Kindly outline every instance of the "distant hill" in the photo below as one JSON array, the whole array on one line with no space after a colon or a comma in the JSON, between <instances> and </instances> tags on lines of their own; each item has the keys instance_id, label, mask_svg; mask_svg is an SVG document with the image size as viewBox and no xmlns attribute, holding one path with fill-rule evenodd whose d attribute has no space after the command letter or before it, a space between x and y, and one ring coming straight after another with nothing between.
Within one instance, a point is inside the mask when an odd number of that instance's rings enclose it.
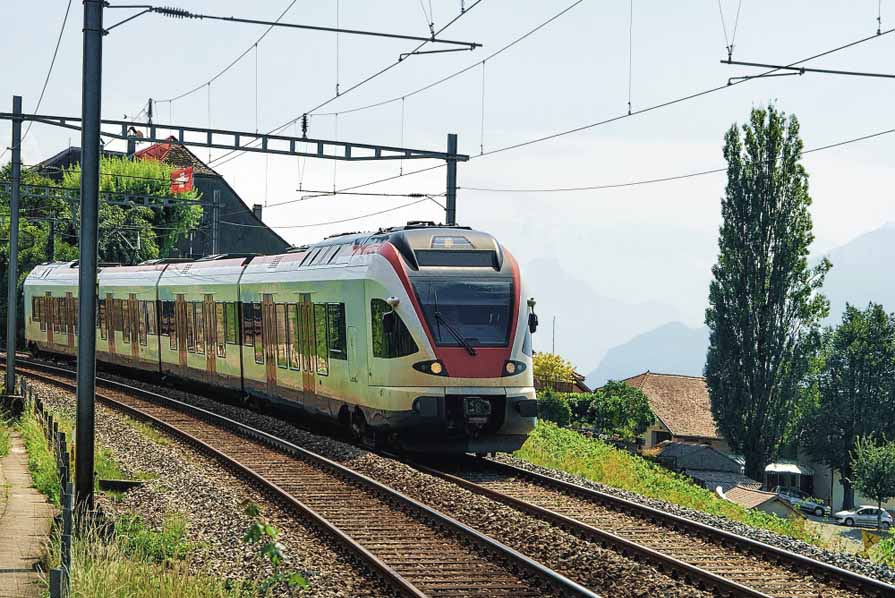
<instances>
[{"instance_id":1,"label":"distant hill","mask_svg":"<svg viewBox=\"0 0 895 598\"><path fill-rule=\"evenodd\" d=\"M707 327L691 328L679 322L670 322L637 336L625 343L609 349L599 366L586 377L587 384L592 388L600 386L610 379L616 380L629 377L647 370L657 372L700 376L703 372L709 332Z\"/></svg>"},{"instance_id":2,"label":"distant hill","mask_svg":"<svg viewBox=\"0 0 895 598\"><path fill-rule=\"evenodd\" d=\"M826 277L823 292L831 302L830 316L826 323L834 324L840 321L847 302L863 309L870 300L882 304L886 311L895 312L895 284L888 272L888 266L895 262L895 225L888 223L882 227L864 234L841 246L833 249L826 253L834 266Z\"/></svg>"},{"instance_id":3,"label":"distant hill","mask_svg":"<svg viewBox=\"0 0 895 598\"><path fill-rule=\"evenodd\" d=\"M895 284L886 271L887 264L895 263L895 224L888 224L862 235L845 244L824 252L834 265L825 281L823 292L831 302L830 317L823 323L833 325L840 321L847 302L862 308L870 301L881 303L888 312L895 312ZM606 380L624 378L647 370L688 375L701 375L708 343L708 328L690 328L676 320L649 330L608 350L597 368L585 377L589 386L594 387L604 384Z\"/></svg>"},{"instance_id":4,"label":"distant hill","mask_svg":"<svg viewBox=\"0 0 895 598\"><path fill-rule=\"evenodd\" d=\"M540 258L522 268L529 296L536 299L540 326L534 338L534 348L538 351L550 351L552 347L552 319L556 315L556 351L574 364L581 373L596 368L608 348L625 342L644 330L680 317L672 306L653 302L627 303L599 295L592 290L591 286L567 272L553 258Z\"/></svg>"}]
</instances>

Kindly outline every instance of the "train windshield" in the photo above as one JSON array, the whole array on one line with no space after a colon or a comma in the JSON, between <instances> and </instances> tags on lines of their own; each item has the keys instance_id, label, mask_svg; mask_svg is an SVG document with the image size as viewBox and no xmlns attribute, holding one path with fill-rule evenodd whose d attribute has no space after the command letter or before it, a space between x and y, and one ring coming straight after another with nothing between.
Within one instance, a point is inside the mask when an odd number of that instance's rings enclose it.
<instances>
[{"instance_id":1,"label":"train windshield","mask_svg":"<svg viewBox=\"0 0 895 598\"><path fill-rule=\"evenodd\" d=\"M501 279L435 279L424 278L414 280L415 289L430 330L437 345L444 346L501 347L508 345L513 303L513 292L512 281Z\"/></svg>"}]
</instances>

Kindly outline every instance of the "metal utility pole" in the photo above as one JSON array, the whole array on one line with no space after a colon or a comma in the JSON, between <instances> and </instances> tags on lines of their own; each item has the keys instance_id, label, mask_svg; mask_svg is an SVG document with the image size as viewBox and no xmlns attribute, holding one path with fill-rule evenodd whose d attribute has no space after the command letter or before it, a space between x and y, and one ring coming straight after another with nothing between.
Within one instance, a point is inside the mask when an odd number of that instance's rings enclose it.
<instances>
[{"instance_id":1,"label":"metal utility pole","mask_svg":"<svg viewBox=\"0 0 895 598\"><path fill-rule=\"evenodd\" d=\"M214 190L212 197L212 213L211 217L212 225L212 255L216 255L220 253L219 246L219 214L218 210L220 202L220 190Z\"/></svg>"},{"instance_id":2,"label":"metal utility pole","mask_svg":"<svg viewBox=\"0 0 895 598\"><path fill-rule=\"evenodd\" d=\"M79 301L77 375L76 472L76 498L79 508L92 510L93 506L96 343L95 321L97 300L97 245L100 155L101 97L103 19L104 0L83 0L84 8L82 88L81 187L80 216Z\"/></svg>"},{"instance_id":3,"label":"metal utility pole","mask_svg":"<svg viewBox=\"0 0 895 598\"><path fill-rule=\"evenodd\" d=\"M5 381L5 393L11 396L15 391L15 364L17 324L16 320L17 310L17 277L18 243L20 200L21 166L21 132L22 118L14 118L12 122L11 177L10 209L8 287L7 302L7 365ZM13 95L13 115L22 115L22 97Z\"/></svg>"},{"instance_id":4,"label":"metal utility pole","mask_svg":"<svg viewBox=\"0 0 895 598\"><path fill-rule=\"evenodd\" d=\"M456 201L457 179L457 134L449 133L447 141L447 151L448 157L446 158L447 174L446 203L446 225L456 225Z\"/></svg>"}]
</instances>

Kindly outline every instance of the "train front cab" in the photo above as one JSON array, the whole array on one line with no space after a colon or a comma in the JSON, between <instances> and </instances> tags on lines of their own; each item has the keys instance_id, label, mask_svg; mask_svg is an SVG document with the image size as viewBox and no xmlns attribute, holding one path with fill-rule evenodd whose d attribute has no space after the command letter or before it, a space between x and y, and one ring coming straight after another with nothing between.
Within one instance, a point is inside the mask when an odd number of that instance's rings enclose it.
<instances>
[{"instance_id":1,"label":"train front cab","mask_svg":"<svg viewBox=\"0 0 895 598\"><path fill-rule=\"evenodd\" d=\"M537 404L532 375L531 331L518 268L512 257L489 235L465 229L434 229L404 231L381 245L378 257L371 259L366 305L369 316L370 389L371 399L366 409L372 426L394 432L405 450L434 453L514 451L520 447L536 424ZM464 252L470 253L449 255L448 251Z\"/></svg>"},{"instance_id":2,"label":"train front cab","mask_svg":"<svg viewBox=\"0 0 895 598\"><path fill-rule=\"evenodd\" d=\"M77 347L78 271L73 262L56 262L36 266L29 274L24 282L25 334L27 347L33 352L42 352L75 356Z\"/></svg>"}]
</instances>

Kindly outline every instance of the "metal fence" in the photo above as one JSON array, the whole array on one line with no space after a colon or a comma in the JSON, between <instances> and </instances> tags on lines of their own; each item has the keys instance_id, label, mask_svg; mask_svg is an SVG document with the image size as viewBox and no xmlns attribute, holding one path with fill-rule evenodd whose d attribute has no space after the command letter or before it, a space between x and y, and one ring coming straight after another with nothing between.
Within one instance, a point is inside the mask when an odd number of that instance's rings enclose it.
<instances>
[{"instance_id":1,"label":"metal fence","mask_svg":"<svg viewBox=\"0 0 895 598\"><path fill-rule=\"evenodd\" d=\"M49 570L49 580L50 598L62 598L70 595L70 579L73 515L73 487L70 468L72 458L66 433L59 429L58 423L45 407L34 386L24 377L19 377L17 395L23 398L24 409L32 411L41 425L48 444L52 448L60 482L60 502L62 506L62 531L60 545L60 567Z\"/></svg>"}]
</instances>

